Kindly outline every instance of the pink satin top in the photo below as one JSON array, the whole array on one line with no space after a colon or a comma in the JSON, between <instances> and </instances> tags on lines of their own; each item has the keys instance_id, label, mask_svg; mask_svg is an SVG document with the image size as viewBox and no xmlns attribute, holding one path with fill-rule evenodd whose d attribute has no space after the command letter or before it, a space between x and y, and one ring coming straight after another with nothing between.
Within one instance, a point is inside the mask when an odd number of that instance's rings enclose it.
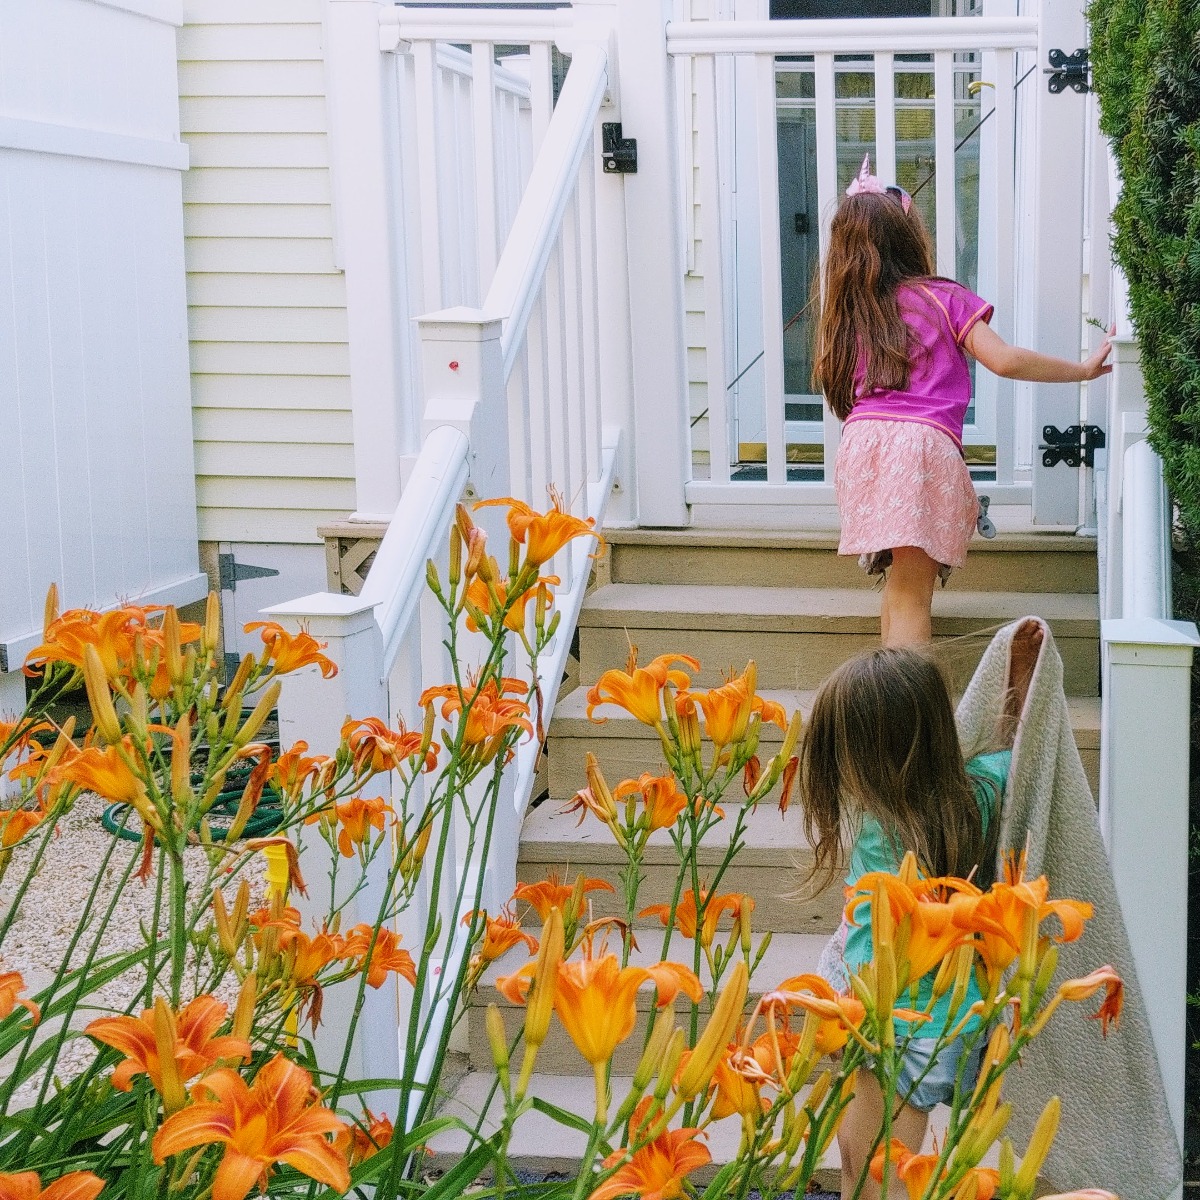
<instances>
[{"instance_id":1,"label":"pink satin top","mask_svg":"<svg viewBox=\"0 0 1200 1200\"><path fill-rule=\"evenodd\" d=\"M959 283L935 278L901 284L897 294L900 311L913 336L909 386L904 390L877 389L865 394L861 391L866 375L866 362L861 356L855 371L855 403L846 422L865 419L917 422L935 427L950 436L961 451L964 419L971 397L971 379L963 342L977 321L989 322L995 308Z\"/></svg>"}]
</instances>

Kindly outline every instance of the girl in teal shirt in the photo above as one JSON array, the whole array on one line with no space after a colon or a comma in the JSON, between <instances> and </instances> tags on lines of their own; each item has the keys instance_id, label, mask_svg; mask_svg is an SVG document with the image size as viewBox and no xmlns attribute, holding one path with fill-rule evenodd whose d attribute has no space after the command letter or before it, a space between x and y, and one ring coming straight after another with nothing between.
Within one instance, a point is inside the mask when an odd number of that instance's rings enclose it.
<instances>
[{"instance_id":1,"label":"girl in teal shirt","mask_svg":"<svg viewBox=\"0 0 1200 1200\"><path fill-rule=\"evenodd\" d=\"M813 877L828 884L848 859L847 885L851 888L867 873L898 871L905 852L913 850L924 874L968 878L984 889L992 883L1000 809L1011 759L1012 735L1041 635L1032 633L1015 641L1013 672L1020 682L1007 708L1013 719L998 734L996 751L963 762L951 699L941 672L923 651L883 648L856 656L833 673L818 692L801 751L799 780L806 830L814 856ZM949 994L931 1008L933 975L920 981L916 1008L931 1014L918 1030L897 1029L907 1040L897 1094L906 1100L893 1120L893 1135L919 1153L931 1109L951 1098L968 1029L933 1055L935 1044L949 1024ZM839 1128L844 1190L851 1195L883 1123L883 1096L873 1075L860 1070L853 1099ZM869 909L861 908L855 926L844 922L822 957L821 970L834 986L846 991L849 977L872 957ZM981 1045L964 1068L968 1084L978 1072ZM868 1179L864 1200L878 1196L878 1186ZM980 998L974 990L965 1003Z\"/></svg>"}]
</instances>

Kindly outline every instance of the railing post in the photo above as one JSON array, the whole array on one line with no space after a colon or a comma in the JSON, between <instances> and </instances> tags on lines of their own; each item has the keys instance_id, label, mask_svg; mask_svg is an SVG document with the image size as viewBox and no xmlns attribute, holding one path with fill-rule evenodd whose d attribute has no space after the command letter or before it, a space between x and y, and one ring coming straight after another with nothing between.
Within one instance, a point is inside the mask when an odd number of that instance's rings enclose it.
<instances>
[{"instance_id":1,"label":"railing post","mask_svg":"<svg viewBox=\"0 0 1200 1200\"><path fill-rule=\"evenodd\" d=\"M418 442L405 281L407 270L403 240L398 234L395 158L399 150L397 101L392 57L381 52L379 15L391 5L380 0L326 0L325 20L330 162L333 186L337 254L345 276L356 493L355 519L389 521L401 491L401 457L417 453Z\"/></svg>"},{"instance_id":2,"label":"railing post","mask_svg":"<svg viewBox=\"0 0 1200 1200\"><path fill-rule=\"evenodd\" d=\"M380 680L381 640L372 605L352 596L317 593L269 610L268 616L293 633L302 628L327 645L324 652L336 665L339 673L326 681L316 666L305 667L285 677L278 705L281 750L303 739L312 753L333 754L339 744L341 727L347 716L388 718L386 687ZM369 988L350 1052L348 1078L380 1078L400 1074L398 1030L405 1020L411 998L398 976L390 975L379 990ZM321 1022L313 1036L319 1062L327 1069L336 1069L345 1051L352 1007L357 993L357 977L326 990ZM301 836L301 869L308 887L308 898L294 897L292 901L304 914L306 931L330 912L330 849L309 827ZM377 920L390 854L377 856L368 885L351 903L341 922L344 930L360 922L372 924ZM376 1093L363 1099L373 1110L396 1116L394 1095ZM387 796L388 776L380 776L370 785ZM342 870L343 879L354 872Z\"/></svg>"},{"instance_id":3,"label":"railing post","mask_svg":"<svg viewBox=\"0 0 1200 1200\"><path fill-rule=\"evenodd\" d=\"M666 27L670 14L669 0L617 0L617 25L620 117L623 136L638 140L638 170L623 177L631 336L638 523L651 526L684 526L689 520L684 488L691 476L687 372L683 324L683 269L678 232L680 212L673 69L666 50Z\"/></svg>"},{"instance_id":4,"label":"railing post","mask_svg":"<svg viewBox=\"0 0 1200 1200\"><path fill-rule=\"evenodd\" d=\"M1100 810L1101 824L1158 1056L1170 1110L1182 1147L1183 1141L1186 1004L1190 699L1192 657L1200 638L1191 623L1132 617L1101 622L1105 668L1103 694L1103 750Z\"/></svg>"}]
</instances>

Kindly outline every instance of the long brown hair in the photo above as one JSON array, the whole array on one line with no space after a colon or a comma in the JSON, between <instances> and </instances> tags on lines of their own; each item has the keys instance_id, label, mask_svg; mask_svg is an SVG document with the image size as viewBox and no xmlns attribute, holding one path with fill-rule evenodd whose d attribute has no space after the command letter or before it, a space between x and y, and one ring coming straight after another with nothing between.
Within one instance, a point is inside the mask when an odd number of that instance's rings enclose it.
<instances>
[{"instance_id":1,"label":"long brown hair","mask_svg":"<svg viewBox=\"0 0 1200 1200\"><path fill-rule=\"evenodd\" d=\"M854 373L861 352L866 366L864 393L879 388L903 390L908 385L910 368L910 334L897 303L896 288L907 280L933 277L935 268L930 240L915 205L906 213L898 199L888 194L864 193L843 198L831 223L829 247L822 270L818 300L820 312L815 341L814 382L838 418L845 420L854 405Z\"/></svg>"},{"instance_id":2,"label":"long brown hair","mask_svg":"<svg viewBox=\"0 0 1200 1200\"><path fill-rule=\"evenodd\" d=\"M992 875L989 846L971 778L964 767L949 692L940 670L926 654L915 650L886 648L859 653L832 673L819 690L801 748L798 780L806 834L815 858L809 879L829 883L836 874L854 837L854 822L866 813L875 818L896 847L897 859L911 849L925 873L966 877L975 869L986 886ZM993 813L990 830L999 829L998 813Z\"/></svg>"}]
</instances>

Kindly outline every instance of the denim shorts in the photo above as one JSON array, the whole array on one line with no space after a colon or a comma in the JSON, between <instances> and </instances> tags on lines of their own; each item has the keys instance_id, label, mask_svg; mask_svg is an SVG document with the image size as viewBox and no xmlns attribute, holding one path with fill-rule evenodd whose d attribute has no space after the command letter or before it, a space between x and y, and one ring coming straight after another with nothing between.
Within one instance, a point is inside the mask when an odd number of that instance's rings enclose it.
<instances>
[{"instance_id":1,"label":"denim shorts","mask_svg":"<svg viewBox=\"0 0 1200 1200\"><path fill-rule=\"evenodd\" d=\"M937 1040L913 1038L907 1042L896 1082L896 1095L911 1107L922 1112L929 1112L940 1104L947 1103L953 1098L959 1063L963 1054L969 1054L969 1061L964 1072L963 1087L969 1088L975 1085L986 1045L982 1038L968 1051L964 1034L952 1042L945 1044L934 1054Z\"/></svg>"}]
</instances>

